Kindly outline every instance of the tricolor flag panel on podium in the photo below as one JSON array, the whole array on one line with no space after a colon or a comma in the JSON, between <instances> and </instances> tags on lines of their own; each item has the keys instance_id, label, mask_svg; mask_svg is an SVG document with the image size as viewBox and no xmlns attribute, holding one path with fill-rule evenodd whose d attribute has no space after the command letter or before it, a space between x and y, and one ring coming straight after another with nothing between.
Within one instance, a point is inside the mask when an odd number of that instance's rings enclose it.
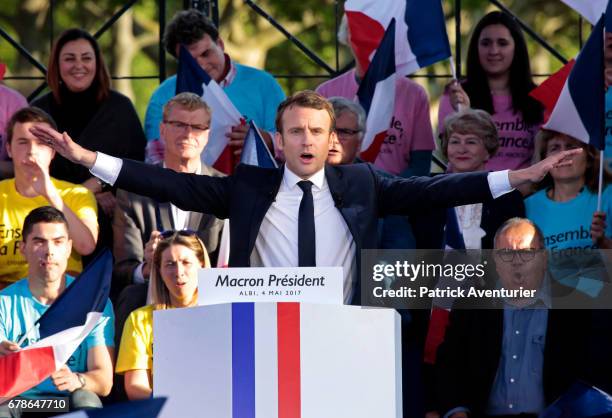
<instances>
[{"instance_id":1,"label":"tricolor flag panel on podium","mask_svg":"<svg viewBox=\"0 0 612 418\"><path fill-rule=\"evenodd\" d=\"M231 174L237 162L229 145L229 138L225 135L231 131L231 127L240 124L242 116L219 85L201 68L197 62L185 48L180 46L179 63L177 73L176 93L191 92L200 95L212 110L211 128L208 142L202 154L202 162L226 174Z\"/></svg>"},{"instance_id":2,"label":"tricolor flag panel on podium","mask_svg":"<svg viewBox=\"0 0 612 418\"><path fill-rule=\"evenodd\" d=\"M82 342L90 333L98 323L108 301L113 263L110 251L106 250L90 264L45 312L37 322L38 326L39 341L19 351L0 358L0 398L11 398L20 394L39 384L64 365ZM28 335L35 332L30 329Z\"/></svg>"},{"instance_id":3,"label":"tricolor flag panel on podium","mask_svg":"<svg viewBox=\"0 0 612 418\"><path fill-rule=\"evenodd\" d=\"M385 417L401 418L401 373L399 317L395 311L383 309L370 310L352 306L320 305L289 303L235 303L155 312L154 325L156 344L154 355L154 392L156 396L168 396L168 403L162 412L161 417L188 417L213 416L217 418L335 418L347 415L354 418ZM198 323L198 327L182 327L178 324Z\"/></svg>"}]
</instances>

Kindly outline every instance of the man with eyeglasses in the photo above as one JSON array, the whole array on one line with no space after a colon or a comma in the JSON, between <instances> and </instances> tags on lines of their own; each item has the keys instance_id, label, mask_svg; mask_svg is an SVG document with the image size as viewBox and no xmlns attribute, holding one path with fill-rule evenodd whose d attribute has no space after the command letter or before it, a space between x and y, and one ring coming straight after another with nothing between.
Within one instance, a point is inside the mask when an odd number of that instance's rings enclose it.
<instances>
[{"instance_id":1,"label":"man with eyeglasses","mask_svg":"<svg viewBox=\"0 0 612 418\"><path fill-rule=\"evenodd\" d=\"M508 416L535 417L585 374L583 365L586 358L589 338L590 313L585 296L574 294L571 289L550 280L542 233L536 225L524 218L512 218L501 226L495 236L494 264L502 287L508 290L532 290L536 292L521 292L521 297L481 301L480 309L471 309L466 301L459 302L452 310L444 342L439 348L437 358L437 389L439 413L444 417L459 418L465 417ZM568 296L582 309L558 309ZM536 297L524 297L532 293Z\"/></svg>"},{"instance_id":2,"label":"man with eyeglasses","mask_svg":"<svg viewBox=\"0 0 612 418\"><path fill-rule=\"evenodd\" d=\"M195 230L208 251L212 263L216 265L219 243L224 222L211 215L181 210L173 204L159 201L120 189L117 194L118 203L113 220L113 229L116 237L123 237L114 241L115 268L114 266L114 287L121 289L128 286L120 295L116 305L118 335L120 338L123 321L132 310L144 305L146 301L147 285L154 252L162 231L171 230ZM166 149L162 166L180 173L193 173L219 177L224 175L211 167L201 164L200 155L208 141L209 127L211 116L210 107L194 93L181 93L172 98L164 107L163 120L160 124L160 135Z\"/></svg>"}]
</instances>

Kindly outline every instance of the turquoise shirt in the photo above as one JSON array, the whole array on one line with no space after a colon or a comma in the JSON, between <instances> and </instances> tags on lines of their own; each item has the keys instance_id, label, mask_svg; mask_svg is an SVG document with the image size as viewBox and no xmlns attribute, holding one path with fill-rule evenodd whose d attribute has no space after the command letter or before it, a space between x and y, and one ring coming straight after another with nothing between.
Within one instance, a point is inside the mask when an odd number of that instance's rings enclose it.
<instances>
[{"instance_id":1,"label":"turquoise shirt","mask_svg":"<svg viewBox=\"0 0 612 418\"><path fill-rule=\"evenodd\" d=\"M540 228L544 236L545 248L550 250L550 266L553 277L568 286L577 288L592 296L597 295L602 286L600 279L591 279L586 275L577 276L578 273L584 273L574 261L579 260L585 263L585 259L578 258L583 254L597 256L589 249L596 249L591 237L590 231L593 214L597 207L597 194L589 191L585 186L577 197L565 202L556 202L548 197L544 189L527 198L525 202L526 216ZM602 211L607 214L606 237L612 237L612 188L606 187L602 194ZM586 249L586 253L579 251Z\"/></svg>"},{"instance_id":2,"label":"turquoise shirt","mask_svg":"<svg viewBox=\"0 0 612 418\"><path fill-rule=\"evenodd\" d=\"M22 279L0 291L0 341L8 340L17 343L50 306L41 303L34 297L29 288L27 279ZM89 349L101 345L114 347L114 315L112 305L109 299L106 304L102 317L92 331L79 346L66 363L72 372L87 372L87 354ZM66 395L67 392L57 390L49 377L40 384L25 392L20 396L29 397L36 397L48 395ZM39 332L37 328L30 332L21 347L26 347L33 344L39 340ZM75 278L66 275L67 285L71 284Z\"/></svg>"}]
</instances>

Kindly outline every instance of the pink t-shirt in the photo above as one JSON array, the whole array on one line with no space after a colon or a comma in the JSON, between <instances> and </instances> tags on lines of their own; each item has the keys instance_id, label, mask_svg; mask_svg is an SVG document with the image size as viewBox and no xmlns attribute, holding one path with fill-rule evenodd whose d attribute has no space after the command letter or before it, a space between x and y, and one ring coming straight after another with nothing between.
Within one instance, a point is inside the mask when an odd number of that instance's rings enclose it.
<instances>
[{"instance_id":1,"label":"pink t-shirt","mask_svg":"<svg viewBox=\"0 0 612 418\"><path fill-rule=\"evenodd\" d=\"M373 165L392 174L398 175L410 165L410 151L433 150L435 146L430 119L428 98L426 92L420 85L405 77L398 77L396 84L396 94L394 115L379 154ZM358 86L353 69L320 85L315 91L327 98L337 96L343 97L355 101Z\"/></svg>"},{"instance_id":2,"label":"pink t-shirt","mask_svg":"<svg viewBox=\"0 0 612 418\"><path fill-rule=\"evenodd\" d=\"M7 160L8 156L5 145L6 127L9 120L16 111L27 106L28 105L26 99L18 92L0 84L0 160Z\"/></svg>"},{"instance_id":3,"label":"pink t-shirt","mask_svg":"<svg viewBox=\"0 0 612 418\"><path fill-rule=\"evenodd\" d=\"M512 107L512 100L510 95L492 95L494 112L492 118L497 127L500 146L496 154L487 162L486 169L493 171L499 170L524 168L530 165L534 150L534 138L540 127L540 124L533 125L529 125L524 122L522 113L514 111ZM444 94L440 101L438 117L438 129L441 134L444 130L444 126L443 122L445 118L454 112L447 94Z\"/></svg>"}]
</instances>

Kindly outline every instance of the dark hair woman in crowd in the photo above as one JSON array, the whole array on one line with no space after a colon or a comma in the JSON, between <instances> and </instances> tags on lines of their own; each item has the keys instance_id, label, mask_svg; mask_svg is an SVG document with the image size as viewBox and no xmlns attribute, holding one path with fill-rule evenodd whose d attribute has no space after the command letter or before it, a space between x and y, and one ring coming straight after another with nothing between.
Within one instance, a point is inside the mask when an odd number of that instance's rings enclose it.
<instances>
[{"instance_id":1,"label":"dark hair woman in crowd","mask_svg":"<svg viewBox=\"0 0 612 418\"><path fill-rule=\"evenodd\" d=\"M512 16L503 12L495 11L484 16L475 27L469 44L467 59L467 78L461 83L451 83L441 101L439 112L439 125L442 126L446 117L461 108L470 107L484 110L491 114L498 128L500 145L498 152L487 162L487 169L493 170L522 168L530 164L534 148L534 138L542 121L543 111L542 106L534 99L529 96L529 92L536 86L532 79L526 43L520 28Z\"/></svg>"},{"instance_id":2,"label":"dark hair woman in crowd","mask_svg":"<svg viewBox=\"0 0 612 418\"><path fill-rule=\"evenodd\" d=\"M123 95L111 89L109 73L96 40L86 32L77 28L67 30L60 35L53 46L48 65L47 81L51 91L35 100L32 104L46 111L54 118L60 131L65 131L79 144L94 150L125 158L143 160L146 141L138 116L130 100ZM90 174L86 168L70 162L57 154L51 164L50 173L52 177L75 183L81 183L94 193L99 206L100 236L97 245L109 247L112 242L112 230L110 221L115 203L114 192Z\"/></svg>"}]
</instances>

